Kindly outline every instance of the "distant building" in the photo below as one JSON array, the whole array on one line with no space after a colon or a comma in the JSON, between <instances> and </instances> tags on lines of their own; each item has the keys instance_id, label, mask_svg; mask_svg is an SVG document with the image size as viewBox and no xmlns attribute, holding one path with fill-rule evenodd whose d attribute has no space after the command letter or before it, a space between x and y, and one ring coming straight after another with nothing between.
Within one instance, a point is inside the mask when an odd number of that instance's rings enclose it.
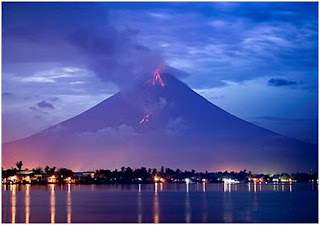
<instances>
[{"instance_id":1,"label":"distant building","mask_svg":"<svg viewBox=\"0 0 320 225\"><path fill-rule=\"evenodd\" d=\"M46 179L48 183L56 183L57 181L57 177L54 175L47 177Z\"/></svg>"},{"instance_id":2,"label":"distant building","mask_svg":"<svg viewBox=\"0 0 320 225\"><path fill-rule=\"evenodd\" d=\"M95 178L95 172L89 171L87 172L83 172L83 176L86 177Z\"/></svg>"}]
</instances>

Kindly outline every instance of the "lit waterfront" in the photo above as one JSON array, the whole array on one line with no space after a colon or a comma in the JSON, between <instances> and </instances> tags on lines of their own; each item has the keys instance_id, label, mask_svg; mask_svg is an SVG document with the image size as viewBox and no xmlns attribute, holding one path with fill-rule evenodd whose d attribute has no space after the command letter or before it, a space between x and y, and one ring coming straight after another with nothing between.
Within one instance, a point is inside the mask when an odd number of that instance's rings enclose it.
<instances>
[{"instance_id":1,"label":"lit waterfront","mask_svg":"<svg viewBox=\"0 0 320 225\"><path fill-rule=\"evenodd\" d=\"M278 183L262 184L258 183L238 184L222 184L188 183L182 184L172 184L166 183L118 185L76 185L72 184L64 185L2 185L2 221L6 223L25 222L49 222L53 223L62 222L68 223L79 222L209 222L316 222L318 207L317 203L318 191L318 184Z\"/></svg>"}]
</instances>

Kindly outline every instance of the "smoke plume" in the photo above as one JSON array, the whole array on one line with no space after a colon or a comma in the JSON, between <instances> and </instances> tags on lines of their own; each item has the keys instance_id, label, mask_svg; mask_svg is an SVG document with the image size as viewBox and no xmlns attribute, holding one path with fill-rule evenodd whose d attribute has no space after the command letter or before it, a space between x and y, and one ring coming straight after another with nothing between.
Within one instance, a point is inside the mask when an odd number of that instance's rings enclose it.
<instances>
[{"instance_id":1,"label":"smoke plume","mask_svg":"<svg viewBox=\"0 0 320 225\"><path fill-rule=\"evenodd\" d=\"M54 9L50 3L32 3L22 4L5 4L4 11L6 20L3 21L3 53L7 63L10 59L14 62L20 61L23 62L29 61L38 62L48 61L76 67L85 67L90 71L94 72L102 81L113 82L122 88L132 83L132 81L142 76L151 75L154 68L163 61L160 54L156 53L137 41L137 37L138 31L127 27L122 28L118 28L113 25L108 16L107 5L95 3L64 3L56 4ZM11 55L13 51L15 55Z\"/></svg>"},{"instance_id":2,"label":"smoke plume","mask_svg":"<svg viewBox=\"0 0 320 225\"><path fill-rule=\"evenodd\" d=\"M120 88L124 87L130 84L135 80L140 78L142 76L151 76L153 70L160 64L164 62L158 53L152 51L143 45L135 41L136 39L136 33L129 29L120 31L108 24L106 27L98 28L93 31L80 30L71 35L70 43L73 43L86 56L88 67L98 76L104 81L111 81L119 85Z\"/></svg>"}]
</instances>

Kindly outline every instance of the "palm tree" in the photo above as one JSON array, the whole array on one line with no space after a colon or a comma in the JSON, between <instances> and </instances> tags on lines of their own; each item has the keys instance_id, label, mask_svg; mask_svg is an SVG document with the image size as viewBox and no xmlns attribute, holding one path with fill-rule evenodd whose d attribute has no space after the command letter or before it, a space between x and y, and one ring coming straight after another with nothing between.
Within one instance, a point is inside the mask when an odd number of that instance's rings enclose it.
<instances>
[{"instance_id":1,"label":"palm tree","mask_svg":"<svg viewBox=\"0 0 320 225\"><path fill-rule=\"evenodd\" d=\"M20 171L23 165L22 161L18 161L16 164L17 167L19 171Z\"/></svg>"}]
</instances>

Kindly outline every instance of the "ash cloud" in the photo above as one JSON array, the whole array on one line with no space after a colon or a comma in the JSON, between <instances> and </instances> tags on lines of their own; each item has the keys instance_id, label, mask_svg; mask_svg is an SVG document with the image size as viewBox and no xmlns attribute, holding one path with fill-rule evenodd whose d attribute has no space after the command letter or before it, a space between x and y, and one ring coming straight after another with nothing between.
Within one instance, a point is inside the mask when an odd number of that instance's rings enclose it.
<instances>
[{"instance_id":1,"label":"ash cloud","mask_svg":"<svg viewBox=\"0 0 320 225\"><path fill-rule=\"evenodd\" d=\"M3 38L4 59L8 60L26 62L53 61L72 66L81 65L85 65L89 70L94 72L102 81L115 83L121 89L129 85L141 76L150 76L157 65L165 63L159 53L153 51L137 41L137 37L138 31L126 27L118 29L112 25L108 15L107 5L90 3L60 3L55 5L55 10L47 10L52 8L52 3L18 3L16 4L5 4L4 9ZM15 46L18 41L23 48L18 48Z\"/></svg>"},{"instance_id":2,"label":"ash cloud","mask_svg":"<svg viewBox=\"0 0 320 225\"><path fill-rule=\"evenodd\" d=\"M155 68L160 64L164 63L161 57L158 53L152 51L135 40L136 33L129 29L120 31L109 25L102 28L98 28L92 31L80 30L71 35L70 42L80 49L81 52L87 56L88 67L98 76L104 81L111 81L117 84L121 88L133 83L136 79L140 79L141 76L150 76Z\"/></svg>"}]
</instances>

